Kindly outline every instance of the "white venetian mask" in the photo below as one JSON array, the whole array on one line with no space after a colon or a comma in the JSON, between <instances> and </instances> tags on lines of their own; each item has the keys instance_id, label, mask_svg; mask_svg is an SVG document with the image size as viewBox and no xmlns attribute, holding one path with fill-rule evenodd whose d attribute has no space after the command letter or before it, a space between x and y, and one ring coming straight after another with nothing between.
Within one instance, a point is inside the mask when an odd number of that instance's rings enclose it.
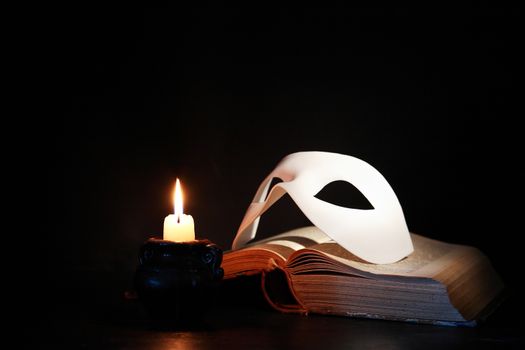
<instances>
[{"instance_id":1,"label":"white venetian mask","mask_svg":"<svg viewBox=\"0 0 525 350\"><path fill-rule=\"evenodd\" d=\"M260 216L287 192L300 209L313 224L351 253L368 262L382 264L395 262L409 255L413 250L411 238L406 224L401 206L393 190L386 180L377 170L367 163L354 157L335 153L321 152L298 152L286 156L261 184L242 221L232 246L233 249L239 249L255 237ZM373 209L357 209L343 207L326 202L314 196L330 182L343 180L352 184L372 203ZM284 181L276 184L268 194L269 188L273 178L279 178Z\"/></svg>"}]
</instances>

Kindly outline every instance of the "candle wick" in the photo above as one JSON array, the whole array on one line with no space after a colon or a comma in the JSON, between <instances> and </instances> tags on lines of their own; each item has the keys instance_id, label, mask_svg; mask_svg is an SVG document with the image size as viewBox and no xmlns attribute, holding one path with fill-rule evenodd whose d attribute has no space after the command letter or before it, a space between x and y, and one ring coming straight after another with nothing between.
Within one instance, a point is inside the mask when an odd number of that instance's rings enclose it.
<instances>
[{"instance_id":1,"label":"candle wick","mask_svg":"<svg viewBox=\"0 0 525 350\"><path fill-rule=\"evenodd\" d=\"M180 215L177 215L177 223L180 223L181 219Z\"/></svg>"}]
</instances>

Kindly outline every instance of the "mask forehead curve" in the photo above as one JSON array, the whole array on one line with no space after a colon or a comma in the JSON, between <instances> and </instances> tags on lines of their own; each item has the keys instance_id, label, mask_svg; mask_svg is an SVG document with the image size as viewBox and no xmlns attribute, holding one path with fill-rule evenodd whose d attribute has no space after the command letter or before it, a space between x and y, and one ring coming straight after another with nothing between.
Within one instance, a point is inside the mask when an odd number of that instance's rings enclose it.
<instances>
[{"instance_id":1,"label":"mask forehead curve","mask_svg":"<svg viewBox=\"0 0 525 350\"><path fill-rule=\"evenodd\" d=\"M355 157L336 153L322 152L298 152L286 156L276 167L268 177L271 182L272 178L277 177L288 183L285 186L287 191L298 192L314 196L329 183L335 181L345 181L350 183L358 189L370 202L375 207L388 207L392 202L391 198L397 200L395 194L386 180L377 170L367 163Z\"/></svg>"}]
</instances>

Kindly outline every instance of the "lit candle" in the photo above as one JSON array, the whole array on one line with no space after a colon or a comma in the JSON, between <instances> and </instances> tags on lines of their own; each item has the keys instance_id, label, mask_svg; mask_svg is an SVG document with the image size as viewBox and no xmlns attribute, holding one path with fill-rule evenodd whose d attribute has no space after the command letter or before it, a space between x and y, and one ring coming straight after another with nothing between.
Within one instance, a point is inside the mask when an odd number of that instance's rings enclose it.
<instances>
[{"instance_id":1,"label":"lit candle","mask_svg":"<svg viewBox=\"0 0 525 350\"><path fill-rule=\"evenodd\" d=\"M164 229L163 234L164 240L179 242L191 241L195 240L194 225L194 221L191 215L187 215L183 214L183 203L181 186L178 177L176 180L174 195L174 213L167 216L164 221Z\"/></svg>"}]
</instances>

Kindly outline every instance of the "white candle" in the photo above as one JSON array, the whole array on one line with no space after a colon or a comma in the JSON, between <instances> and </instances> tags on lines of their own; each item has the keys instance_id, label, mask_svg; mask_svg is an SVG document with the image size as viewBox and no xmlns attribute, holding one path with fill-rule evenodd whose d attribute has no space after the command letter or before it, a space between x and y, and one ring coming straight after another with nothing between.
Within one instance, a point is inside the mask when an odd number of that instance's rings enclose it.
<instances>
[{"instance_id":1,"label":"white candle","mask_svg":"<svg viewBox=\"0 0 525 350\"><path fill-rule=\"evenodd\" d=\"M174 213L167 216L164 221L164 229L163 234L164 240L167 240L177 242L182 242L195 240L194 225L194 221L191 215L187 215L183 214L183 203L181 186L178 178L177 177L174 194Z\"/></svg>"}]
</instances>

